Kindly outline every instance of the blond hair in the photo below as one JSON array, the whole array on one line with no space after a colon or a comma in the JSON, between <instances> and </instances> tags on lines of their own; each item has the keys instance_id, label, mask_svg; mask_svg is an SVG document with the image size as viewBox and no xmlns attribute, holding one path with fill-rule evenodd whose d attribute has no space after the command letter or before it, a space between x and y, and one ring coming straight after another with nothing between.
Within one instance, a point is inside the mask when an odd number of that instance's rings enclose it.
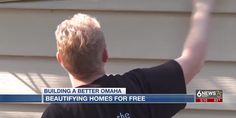
<instances>
[{"instance_id":1,"label":"blond hair","mask_svg":"<svg viewBox=\"0 0 236 118\"><path fill-rule=\"evenodd\" d=\"M96 19L85 14L78 13L71 18L64 21L59 25L58 26L56 31L55 32L56 37L57 41L57 47L60 54L64 62L64 67L73 75L87 77L100 70L103 63L102 61L102 57L105 46L105 43L104 36L99 23Z\"/></svg>"}]
</instances>

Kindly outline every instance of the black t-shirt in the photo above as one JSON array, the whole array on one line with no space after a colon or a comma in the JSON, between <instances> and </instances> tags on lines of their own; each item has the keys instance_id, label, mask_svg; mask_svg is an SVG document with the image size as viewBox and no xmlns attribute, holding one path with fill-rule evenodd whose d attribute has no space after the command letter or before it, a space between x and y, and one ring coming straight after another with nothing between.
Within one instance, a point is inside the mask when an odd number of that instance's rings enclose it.
<instances>
[{"instance_id":1,"label":"black t-shirt","mask_svg":"<svg viewBox=\"0 0 236 118\"><path fill-rule=\"evenodd\" d=\"M150 68L139 69L135 69L126 73L122 75L108 75L110 76L105 75L88 85L82 86L83 87L122 87L126 88L126 93L138 93L143 94L141 93L160 94L186 94L186 89L185 82L183 72L181 67L176 61L172 60L158 66ZM184 108L186 104L125 104L72 104L66 103L68 104L50 104L48 108L43 112L42 118L169 118L176 114L179 111Z\"/></svg>"}]
</instances>

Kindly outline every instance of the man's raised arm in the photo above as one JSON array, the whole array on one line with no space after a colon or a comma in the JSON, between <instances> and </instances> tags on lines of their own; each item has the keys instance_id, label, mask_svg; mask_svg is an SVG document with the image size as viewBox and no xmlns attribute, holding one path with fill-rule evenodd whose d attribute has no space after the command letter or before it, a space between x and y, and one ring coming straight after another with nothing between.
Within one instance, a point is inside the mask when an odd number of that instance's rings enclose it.
<instances>
[{"instance_id":1,"label":"man's raised arm","mask_svg":"<svg viewBox=\"0 0 236 118\"><path fill-rule=\"evenodd\" d=\"M191 19L191 27L188 35L183 49L182 54L179 58L175 59L181 66L183 70L184 75L186 84L190 82L193 77L199 72L202 67L204 63L207 50L208 42L208 36L209 24L212 8L214 4L215 0L193 0L193 11Z\"/></svg>"}]
</instances>

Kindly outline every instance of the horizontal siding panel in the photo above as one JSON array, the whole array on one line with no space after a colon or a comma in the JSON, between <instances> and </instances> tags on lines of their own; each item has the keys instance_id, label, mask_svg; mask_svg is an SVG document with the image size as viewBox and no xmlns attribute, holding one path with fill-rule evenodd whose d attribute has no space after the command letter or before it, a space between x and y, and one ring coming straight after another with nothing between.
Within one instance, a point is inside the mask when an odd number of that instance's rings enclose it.
<instances>
[{"instance_id":1,"label":"horizontal siding panel","mask_svg":"<svg viewBox=\"0 0 236 118\"><path fill-rule=\"evenodd\" d=\"M157 11L166 12L187 12L191 11L191 1L189 0L137 0L95 0L97 1L91 0L73 0L55 1L51 1L25 2L21 2L4 4L0 4L0 9L37 9L64 10L88 10L119 11L136 11L153 12ZM225 0L221 1L217 1L217 6L215 12L222 13L235 13L236 9L234 5L236 2L235 0Z\"/></svg>"},{"instance_id":2,"label":"horizontal siding panel","mask_svg":"<svg viewBox=\"0 0 236 118\"><path fill-rule=\"evenodd\" d=\"M69 87L71 86L70 82L66 73L59 65L54 58L42 57L18 57L6 56L8 57L1 56L0 63L0 93L4 94L29 94L40 93L41 88L48 87ZM212 109L236 110L236 104L235 100L236 96L236 72L235 74L236 67L236 63L232 62L207 62L204 68L200 73L191 83L187 86L189 94L195 94L195 89L222 89L224 92L224 104L189 104L187 108L194 109ZM166 60L160 60L126 59L110 59L106 67L107 74L122 74L130 70L137 68L141 68L150 67L162 64Z\"/></svg>"},{"instance_id":3,"label":"horizontal siding panel","mask_svg":"<svg viewBox=\"0 0 236 118\"><path fill-rule=\"evenodd\" d=\"M66 73L60 66L56 61L54 58L43 58L37 57L39 58L31 57L5 57L1 56L0 59L0 93L3 94L30 94L39 93L41 92L41 88L50 87L69 87L71 86L68 78Z\"/></svg>"},{"instance_id":4,"label":"horizontal siding panel","mask_svg":"<svg viewBox=\"0 0 236 118\"><path fill-rule=\"evenodd\" d=\"M45 109L48 106L44 104L7 104L3 103L5 104L0 104L0 118L40 118L42 113Z\"/></svg>"},{"instance_id":5,"label":"horizontal siding panel","mask_svg":"<svg viewBox=\"0 0 236 118\"><path fill-rule=\"evenodd\" d=\"M179 56L188 31L189 23L189 14L181 13L145 13L141 12L139 13L131 12L87 11L81 11L83 12L91 14L95 16L100 20L104 30L109 51L111 58L121 58L144 59L171 59ZM64 19L80 11L59 11L21 10L0 10L0 26L1 24L0 33L1 37L0 50L0 55L9 55L32 56L54 56L56 49L54 34L54 31L57 25ZM208 60L217 61L236 61L235 45L236 41L234 38L236 27L236 14L216 14L213 20L213 30L210 38Z\"/></svg>"}]
</instances>

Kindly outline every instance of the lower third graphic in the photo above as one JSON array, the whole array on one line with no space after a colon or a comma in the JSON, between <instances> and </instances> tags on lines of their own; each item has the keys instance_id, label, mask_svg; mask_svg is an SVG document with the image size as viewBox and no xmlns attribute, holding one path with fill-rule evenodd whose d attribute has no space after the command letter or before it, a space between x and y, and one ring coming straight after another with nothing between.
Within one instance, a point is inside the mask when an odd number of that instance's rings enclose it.
<instances>
[{"instance_id":1,"label":"lower third graphic","mask_svg":"<svg viewBox=\"0 0 236 118\"><path fill-rule=\"evenodd\" d=\"M223 90L196 90L196 95L195 102L223 102Z\"/></svg>"}]
</instances>

